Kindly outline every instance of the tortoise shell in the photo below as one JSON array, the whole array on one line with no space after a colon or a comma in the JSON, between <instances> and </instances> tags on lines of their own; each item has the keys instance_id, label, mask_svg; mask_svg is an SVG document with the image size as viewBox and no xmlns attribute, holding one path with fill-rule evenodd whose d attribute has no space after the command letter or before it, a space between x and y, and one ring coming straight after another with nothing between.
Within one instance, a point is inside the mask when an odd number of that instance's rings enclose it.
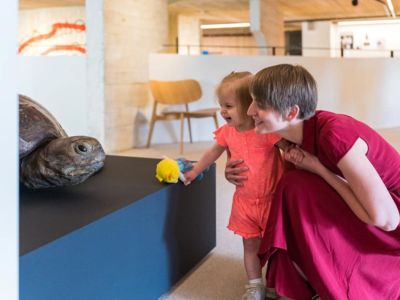
<instances>
[{"instance_id":1,"label":"tortoise shell","mask_svg":"<svg viewBox=\"0 0 400 300\"><path fill-rule=\"evenodd\" d=\"M105 153L99 141L92 137L86 136L73 136L69 137L56 119L51 113L38 103L28 97L20 95L19 100L20 127L19 138L20 180L23 184L29 188L36 189L65 186L78 184L84 181L103 167L105 158Z\"/></svg>"},{"instance_id":2,"label":"tortoise shell","mask_svg":"<svg viewBox=\"0 0 400 300\"><path fill-rule=\"evenodd\" d=\"M41 145L51 140L62 137L67 137L66 133L59 123L51 113L38 103L28 97L19 94L19 155L20 159L26 156Z\"/></svg>"}]
</instances>

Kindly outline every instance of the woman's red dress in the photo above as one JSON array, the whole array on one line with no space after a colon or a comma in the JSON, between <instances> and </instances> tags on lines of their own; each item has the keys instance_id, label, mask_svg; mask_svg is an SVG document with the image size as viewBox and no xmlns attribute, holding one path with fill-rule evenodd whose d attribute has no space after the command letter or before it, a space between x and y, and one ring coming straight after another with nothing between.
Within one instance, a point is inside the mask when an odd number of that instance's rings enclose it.
<instances>
[{"instance_id":1,"label":"woman's red dress","mask_svg":"<svg viewBox=\"0 0 400 300\"><path fill-rule=\"evenodd\" d=\"M336 299L373 300L400 300L400 225L395 231L386 232L376 227L363 223L350 209L337 192L320 177L307 171L293 170L284 175L275 193L267 226L260 250L260 257L264 266L268 259L267 286L275 288L278 294L299 300L308 299L317 294L324 300ZM313 117L304 121L302 148L317 157L328 168L336 174L342 175L336 164L347 152L358 138L362 138L368 145L367 157L376 169L400 210L400 154L376 132L366 125L350 117L319 110ZM301 276L297 269L301 270L307 279Z\"/></svg>"}]
</instances>

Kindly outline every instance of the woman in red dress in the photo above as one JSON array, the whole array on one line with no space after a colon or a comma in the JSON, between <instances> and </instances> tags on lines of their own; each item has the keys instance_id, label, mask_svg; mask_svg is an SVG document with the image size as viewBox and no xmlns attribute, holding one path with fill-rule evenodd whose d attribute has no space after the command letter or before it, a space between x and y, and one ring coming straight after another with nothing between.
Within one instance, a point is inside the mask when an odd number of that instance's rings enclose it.
<instances>
[{"instance_id":1,"label":"woman in red dress","mask_svg":"<svg viewBox=\"0 0 400 300\"><path fill-rule=\"evenodd\" d=\"M275 289L277 294L293 299L311 299L318 295L324 300L335 299L374 300L379 299L400 300L400 154L375 131L363 123L348 116L324 111L316 111L317 101L317 90L314 78L303 67L283 64L263 69L254 76L250 89L253 99L248 111L256 123L256 131L261 134L276 133L282 137L284 158L295 165L297 169L287 172L280 182L274 196L267 227L260 249L260 257L263 265L267 262L267 286ZM227 164L226 177L235 184L240 184L244 174L238 174L243 168L235 168L236 160Z\"/></svg>"}]
</instances>

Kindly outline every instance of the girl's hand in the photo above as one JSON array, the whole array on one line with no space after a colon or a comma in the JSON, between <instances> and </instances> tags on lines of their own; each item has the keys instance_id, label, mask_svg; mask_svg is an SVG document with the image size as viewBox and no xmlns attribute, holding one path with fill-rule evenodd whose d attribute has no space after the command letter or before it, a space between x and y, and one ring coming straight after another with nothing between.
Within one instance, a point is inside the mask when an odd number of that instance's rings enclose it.
<instances>
[{"instance_id":1,"label":"girl's hand","mask_svg":"<svg viewBox=\"0 0 400 300\"><path fill-rule=\"evenodd\" d=\"M243 181L247 180L247 176L241 174L247 171L248 171L248 167L244 165L240 166L239 165L239 164L243 164L243 160L231 160L233 161L228 161L225 168L225 178L231 183L237 186L241 186L243 185Z\"/></svg>"},{"instance_id":2,"label":"girl's hand","mask_svg":"<svg viewBox=\"0 0 400 300\"><path fill-rule=\"evenodd\" d=\"M292 146L284 152L284 159L292 163L298 168L306 170L313 173L319 174L322 169L325 168L322 164L317 157L303 150L297 146Z\"/></svg>"},{"instance_id":3,"label":"girl's hand","mask_svg":"<svg viewBox=\"0 0 400 300\"><path fill-rule=\"evenodd\" d=\"M185 185L189 185L192 181L196 179L197 175L196 171L190 170L188 171L183 174L185 179L184 184Z\"/></svg>"}]
</instances>

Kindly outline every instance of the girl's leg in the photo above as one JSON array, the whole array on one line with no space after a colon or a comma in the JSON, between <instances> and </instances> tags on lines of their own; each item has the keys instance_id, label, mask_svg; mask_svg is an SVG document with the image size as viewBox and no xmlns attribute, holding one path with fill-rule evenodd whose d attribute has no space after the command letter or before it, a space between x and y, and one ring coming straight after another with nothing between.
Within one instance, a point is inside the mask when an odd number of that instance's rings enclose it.
<instances>
[{"instance_id":1,"label":"girl's leg","mask_svg":"<svg viewBox=\"0 0 400 300\"><path fill-rule=\"evenodd\" d=\"M261 269L260 260L258 256L259 246L260 248L261 239L260 237L256 237L254 238L249 238L247 239L243 238L244 254L244 264L248 279L250 280L255 279L261 278L262 277L261 273Z\"/></svg>"},{"instance_id":2,"label":"girl's leg","mask_svg":"<svg viewBox=\"0 0 400 300\"><path fill-rule=\"evenodd\" d=\"M258 256L258 253L261 241L261 238L257 237L255 238L249 238L247 239L243 238L244 254L244 264L247 275L249 282L246 286L246 292L241 299L245 300L265 300L265 287L262 280L261 267L260 260Z\"/></svg>"}]
</instances>

